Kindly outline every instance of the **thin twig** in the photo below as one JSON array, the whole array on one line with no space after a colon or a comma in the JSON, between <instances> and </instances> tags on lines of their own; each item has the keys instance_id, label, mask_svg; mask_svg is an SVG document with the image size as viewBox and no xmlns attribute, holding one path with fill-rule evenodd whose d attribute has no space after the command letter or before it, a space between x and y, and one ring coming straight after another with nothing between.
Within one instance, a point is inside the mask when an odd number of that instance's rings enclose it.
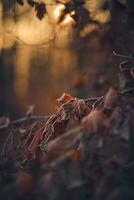
<instances>
[{"instance_id":1,"label":"thin twig","mask_svg":"<svg viewBox=\"0 0 134 200\"><path fill-rule=\"evenodd\" d=\"M20 118L16 120L12 121L9 121L11 122L6 125L8 126L0 126L0 130L6 129L10 127L12 125L17 125L24 122L34 120L47 120L51 117L49 116L29 116L31 117L26 117Z\"/></svg>"},{"instance_id":2,"label":"thin twig","mask_svg":"<svg viewBox=\"0 0 134 200\"><path fill-rule=\"evenodd\" d=\"M6 139L1 152L0 157L3 158L7 148L9 140L13 133L11 132L10 132Z\"/></svg>"},{"instance_id":3,"label":"thin twig","mask_svg":"<svg viewBox=\"0 0 134 200\"><path fill-rule=\"evenodd\" d=\"M92 105L92 108L93 110L101 103L104 98L104 96L99 97Z\"/></svg>"},{"instance_id":4,"label":"thin twig","mask_svg":"<svg viewBox=\"0 0 134 200\"><path fill-rule=\"evenodd\" d=\"M120 54L115 52L114 50L113 53L115 56L129 59L134 59L134 58L131 54L127 55Z\"/></svg>"},{"instance_id":5,"label":"thin twig","mask_svg":"<svg viewBox=\"0 0 134 200\"><path fill-rule=\"evenodd\" d=\"M32 116L28 117L24 117L13 121L10 123L15 125L29 120L47 120L51 117L49 116Z\"/></svg>"},{"instance_id":6,"label":"thin twig","mask_svg":"<svg viewBox=\"0 0 134 200\"><path fill-rule=\"evenodd\" d=\"M134 91L134 87L126 89L122 91L121 90L121 94L124 94L128 92Z\"/></svg>"},{"instance_id":7,"label":"thin twig","mask_svg":"<svg viewBox=\"0 0 134 200\"><path fill-rule=\"evenodd\" d=\"M90 98L84 99L85 103L93 103L101 99L102 98L104 98L104 96L102 96L100 97Z\"/></svg>"}]
</instances>

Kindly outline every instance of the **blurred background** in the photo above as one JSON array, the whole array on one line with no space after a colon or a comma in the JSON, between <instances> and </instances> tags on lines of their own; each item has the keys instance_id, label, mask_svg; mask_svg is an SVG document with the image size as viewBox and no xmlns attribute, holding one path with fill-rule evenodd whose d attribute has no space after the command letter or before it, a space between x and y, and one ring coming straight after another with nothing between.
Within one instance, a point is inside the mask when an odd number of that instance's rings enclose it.
<instances>
[{"instance_id":1,"label":"blurred background","mask_svg":"<svg viewBox=\"0 0 134 200\"><path fill-rule=\"evenodd\" d=\"M86 0L80 3L76 0L75 6L65 13L65 9L68 5L69 0L62 0L55 3L51 0L44 0L46 7L46 13L40 20L37 12L25 1L22 7L19 0L17 4L12 0L10 1L6 0L0 2L0 116L7 116L12 119L20 117L24 115L29 105L35 104L35 114L42 115L47 115L56 111L55 99L62 95L63 92L69 93L73 96L80 98L98 96L103 94L108 89L110 85L117 84L118 74L118 64L122 60L112 54L113 50L126 55L133 52L134 29L133 20L133 5L132 1ZM75 11L73 16L72 10Z\"/></svg>"}]
</instances>

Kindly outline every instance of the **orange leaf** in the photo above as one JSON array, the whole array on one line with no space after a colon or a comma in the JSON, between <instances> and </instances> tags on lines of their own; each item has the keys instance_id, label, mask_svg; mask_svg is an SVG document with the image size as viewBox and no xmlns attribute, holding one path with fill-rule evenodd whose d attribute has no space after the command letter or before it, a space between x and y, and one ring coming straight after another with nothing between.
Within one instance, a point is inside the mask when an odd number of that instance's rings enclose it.
<instances>
[{"instance_id":1,"label":"orange leaf","mask_svg":"<svg viewBox=\"0 0 134 200\"><path fill-rule=\"evenodd\" d=\"M60 105L65 104L63 103L67 103L75 99L69 94L65 93L63 93L63 95L55 101Z\"/></svg>"}]
</instances>

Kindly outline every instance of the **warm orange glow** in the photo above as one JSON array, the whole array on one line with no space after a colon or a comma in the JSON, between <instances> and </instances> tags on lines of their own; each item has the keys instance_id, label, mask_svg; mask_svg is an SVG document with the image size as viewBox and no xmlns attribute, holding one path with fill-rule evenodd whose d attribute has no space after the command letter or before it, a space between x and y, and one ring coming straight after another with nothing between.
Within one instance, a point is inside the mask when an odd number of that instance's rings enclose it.
<instances>
[{"instance_id":1,"label":"warm orange glow","mask_svg":"<svg viewBox=\"0 0 134 200\"><path fill-rule=\"evenodd\" d=\"M59 4L54 11L55 20L56 19L58 19L62 13L65 8L66 7L62 4Z\"/></svg>"},{"instance_id":2,"label":"warm orange glow","mask_svg":"<svg viewBox=\"0 0 134 200\"><path fill-rule=\"evenodd\" d=\"M73 10L72 12L71 10L70 16L76 15L75 14L75 10Z\"/></svg>"},{"instance_id":3,"label":"warm orange glow","mask_svg":"<svg viewBox=\"0 0 134 200\"><path fill-rule=\"evenodd\" d=\"M65 17L65 18L62 23L63 25L74 24L75 23L74 19L69 15L71 14L67 14Z\"/></svg>"},{"instance_id":4,"label":"warm orange glow","mask_svg":"<svg viewBox=\"0 0 134 200\"><path fill-rule=\"evenodd\" d=\"M2 2L0 2L0 51L1 51L3 44L3 9Z\"/></svg>"},{"instance_id":5,"label":"warm orange glow","mask_svg":"<svg viewBox=\"0 0 134 200\"><path fill-rule=\"evenodd\" d=\"M64 19L63 22L60 23L63 25L74 24L75 22L73 18L70 16L73 16L75 13L75 11L71 11L71 13L70 14L66 14ZM65 5L61 4L59 4L54 11L54 15L56 20L58 20L60 16L61 16L63 11L64 11L65 7Z\"/></svg>"},{"instance_id":6,"label":"warm orange glow","mask_svg":"<svg viewBox=\"0 0 134 200\"><path fill-rule=\"evenodd\" d=\"M15 63L15 73L14 88L16 95L16 96L21 97L23 97L27 95L28 94L29 82L29 77L30 73L29 73L31 65L30 66L31 59L30 61L32 50L33 49L26 47L28 46L19 46L18 44L17 49Z\"/></svg>"}]
</instances>

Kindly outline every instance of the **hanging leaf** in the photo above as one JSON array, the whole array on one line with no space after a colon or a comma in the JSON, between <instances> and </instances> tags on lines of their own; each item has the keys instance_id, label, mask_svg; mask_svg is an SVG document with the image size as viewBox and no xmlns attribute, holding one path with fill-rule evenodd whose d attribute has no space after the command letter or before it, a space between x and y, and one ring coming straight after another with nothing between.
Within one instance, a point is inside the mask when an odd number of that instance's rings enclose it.
<instances>
[{"instance_id":1,"label":"hanging leaf","mask_svg":"<svg viewBox=\"0 0 134 200\"><path fill-rule=\"evenodd\" d=\"M59 104L57 105L63 105L61 104L67 103L75 99L69 94L65 93L63 93L63 95L55 101Z\"/></svg>"},{"instance_id":2,"label":"hanging leaf","mask_svg":"<svg viewBox=\"0 0 134 200\"><path fill-rule=\"evenodd\" d=\"M40 20L43 18L46 13L46 9L45 4L41 3L42 4L36 4L35 7L35 11L37 12L36 15Z\"/></svg>"}]
</instances>

